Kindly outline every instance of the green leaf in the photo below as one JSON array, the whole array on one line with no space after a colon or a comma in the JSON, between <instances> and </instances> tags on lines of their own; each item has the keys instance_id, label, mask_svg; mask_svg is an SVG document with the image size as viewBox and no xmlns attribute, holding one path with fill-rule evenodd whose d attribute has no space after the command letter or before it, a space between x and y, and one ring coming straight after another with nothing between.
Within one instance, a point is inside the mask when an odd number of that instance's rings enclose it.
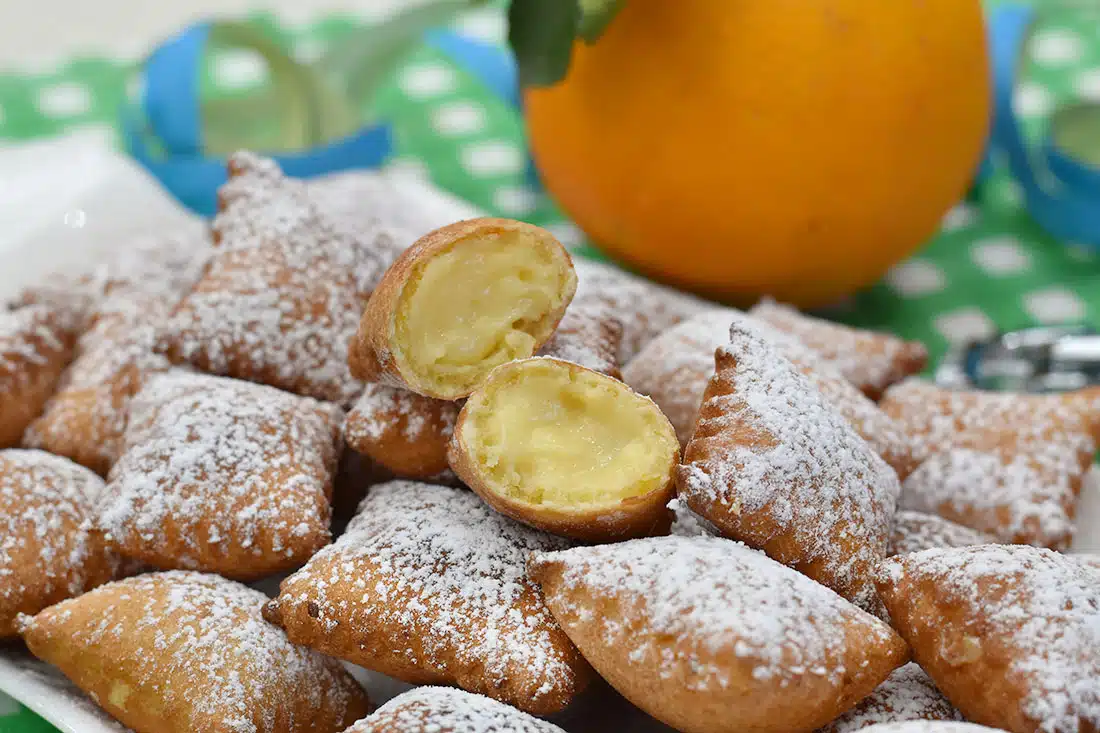
<instances>
[{"instance_id":1,"label":"green leaf","mask_svg":"<svg viewBox=\"0 0 1100 733\"><path fill-rule=\"evenodd\" d=\"M621 8L625 0L579 0L581 15L578 26L578 35L582 37L586 43L591 44L598 40Z\"/></svg>"},{"instance_id":2,"label":"green leaf","mask_svg":"<svg viewBox=\"0 0 1100 733\"><path fill-rule=\"evenodd\" d=\"M576 0L512 0L508 13L509 41L518 62L520 82L522 86L549 86L563 79L568 69L580 18L580 8Z\"/></svg>"}]
</instances>

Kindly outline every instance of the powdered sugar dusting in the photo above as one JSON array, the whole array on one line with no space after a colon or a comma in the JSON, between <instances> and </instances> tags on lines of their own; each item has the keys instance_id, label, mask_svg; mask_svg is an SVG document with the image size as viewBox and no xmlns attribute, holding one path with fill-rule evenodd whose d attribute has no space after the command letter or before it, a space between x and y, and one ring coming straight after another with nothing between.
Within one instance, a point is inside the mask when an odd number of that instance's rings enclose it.
<instances>
[{"instance_id":1,"label":"powdered sugar dusting","mask_svg":"<svg viewBox=\"0 0 1100 733\"><path fill-rule=\"evenodd\" d=\"M620 375L619 355L623 336L623 325L615 313L605 301L591 299L582 301L573 300L551 339L544 345L539 354L570 362L607 375L616 377Z\"/></svg>"},{"instance_id":2,"label":"powdered sugar dusting","mask_svg":"<svg viewBox=\"0 0 1100 733\"><path fill-rule=\"evenodd\" d=\"M720 530L711 523L690 509L681 498L673 498L666 507L673 512L673 520L670 531L670 535L687 537L710 536L721 536Z\"/></svg>"},{"instance_id":3,"label":"powdered sugar dusting","mask_svg":"<svg viewBox=\"0 0 1100 733\"><path fill-rule=\"evenodd\" d=\"M993 541L993 538L986 534L935 515L914 511L900 510L895 514L890 551L889 555L895 555L921 551L927 549L960 547L985 544Z\"/></svg>"},{"instance_id":4,"label":"powdered sugar dusting","mask_svg":"<svg viewBox=\"0 0 1100 733\"><path fill-rule=\"evenodd\" d=\"M90 660L109 652L111 659L97 659L95 665L105 670L120 663L126 666L128 682L162 701L165 708L174 710L188 730L223 730L227 733L259 733L276 730L306 730L316 715L321 730L332 730L353 711L364 711L365 700L355 681L334 661L288 642L282 631L264 622L259 611L267 598L260 592L218 576L176 571L145 575L106 585L89 594L54 607L38 618L28 620L25 632L30 640L66 633L78 660L83 653Z\"/></svg>"},{"instance_id":5,"label":"powdered sugar dusting","mask_svg":"<svg viewBox=\"0 0 1100 733\"><path fill-rule=\"evenodd\" d=\"M556 726L487 697L452 688L426 686L409 691L389 701L370 716L350 728L346 733L392 733L396 731L403 733L565 733Z\"/></svg>"},{"instance_id":6,"label":"powdered sugar dusting","mask_svg":"<svg viewBox=\"0 0 1100 733\"><path fill-rule=\"evenodd\" d=\"M859 628L869 648L883 649L895 642L890 628L823 586L739 543L712 537L661 537L533 555L530 566L537 575L542 568L561 567L560 588L554 590L557 615L595 626L608 648L622 648L621 660L641 673L697 690L714 690L742 683L740 671L731 679L731 665L722 657L730 651L753 668L752 677L776 689L793 686L806 677L819 677L837 685L858 670L847 670L835 660L845 659L853 625ZM584 599L607 599L598 605L598 612L569 601L572 592Z\"/></svg>"},{"instance_id":7,"label":"powdered sugar dusting","mask_svg":"<svg viewBox=\"0 0 1100 733\"><path fill-rule=\"evenodd\" d=\"M984 673L1022 681L1022 712L1046 733L1076 733L1100 728L1100 586L1095 573L1071 558L1049 550L1024 546L987 545L950 549L934 549L886 560L880 573L884 581L916 583L933 591L937 605L948 605L962 618L953 635L972 634L981 640L996 639L997 658L982 666ZM1007 656L1007 667L999 672L1001 655Z\"/></svg>"},{"instance_id":8,"label":"powdered sugar dusting","mask_svg":"<svg viewBox=\"0 0 1100 733\"><path fill-rule=\"evenodd\" d=\"M67 351L66 340L57 327L54 311L45 306L33 305L10 311L0 310L0 377L18 383L25 367L50 365L62 353Z\"/></svg>"},{"instance_id":9,"label":"powdered sugar dusting","mask_svg":"<svg viewBox=\"0 0 1100 733\"><path fill-rule=\"evenodd\" d=\"M283 177L275 162L240 152L230 159L231 177L219 192L221 209L213 224L217 247L203 277L168 322L160 343L174 361L188 362L207 371L265 383L310 396L348 404L361 389L347 368L347 348L372 289L401 249L396 237L382 226L370 231L354 229L325 215L310 198L303 182Z\"/></svg>"},{"instance_id":10,"label":"powdered sugar dusting","mask_svg":"<svg viewBox=\"0 0 1100 733\"><path fill-rule=\"evenodd\" d=\"M508 702L532 705L575 684L574 653L525 571L528 552L566 547L567 541L526 527L498 514L469 491L406 481L395 481L373 487L344 534L283 584L278 606L284 620L292 608L308 603L310 618L326 629L349 628L357 639L370 633L378 644L408 644L385 649L386 655L398 657L404 665L488 695L508 684L523 685L522 696ZM365 646L353 661L371 667L370 648Z\"/></svg>"},{"instance_id":11,"label":"powdered sugar dusting","mask_svg":"<svg viewBox=\"0 0 1100 733\"><path fill-rule=\"evenodd\" d=\"M866 698L855 707L830 724L820 729L818 733L850 733L878 724L914 720L957 721L963 720L962 716L943 695L924 671L915 663L909 663L896 670Z\"/></svg>"},{"instance_id":12,"label":"powdered sugar dusting","mask_svg":"<svg viewBox=\"0 0 1100 733\"><path fill-rule=\"evenodd\" d=\"M153 378L133 400L125 440L125 453L110 473L110 497L100 519L101 525L128 554L162 566L217 570L238 577L254 577L296 564L328 541L329 499L337 457L335 442L342 416L338 408L261 385L174 370Z\"/></svg>"},{"instance_id":13,"label":"powdered sugar dusting","mask_svg":"<svg viewBox=\"0 0 1100 733\"><path fill-rule=\"evenodd\" d=\"M864 729L868 733L995 733L998 729L960 721L937 721L919 720L878 724Z\"/></svg>"},{"instance_id":14,"label":"powdered sugar dusting","mask_svg":"<svg viewBox=\"0 0 1100 733\"><path fill-rule=\"evenodd\" d=\"M457 404L432 399L404 389L375 383L369 383L348 415L346 435L349 443L353 444L362 440L379 441L396 427L406 443L414 443L429 436L428 432L448 440L453 432L459 408ZM451 405L454 409L436 409L435 403Z\"/></svg>"},{"instance_id":15,"label":"powdered sugar dusting","mask_svg":"<svg viewBox=\"0 0 1100 733\"><path fill-rule=\"evenodd\" d=\"M874 595L866 574L885 553L899 488L897 476L780 351L743 324L733 324L730 343L717 352L718 371L707 392L696 433L688 445L678 477L679 493L693 509L734 537L767 548L778 537L785 538L782 560L798 568L814 563L819 569L819 579L860 603L871 603Z\"/></svg>"}]
</instances>

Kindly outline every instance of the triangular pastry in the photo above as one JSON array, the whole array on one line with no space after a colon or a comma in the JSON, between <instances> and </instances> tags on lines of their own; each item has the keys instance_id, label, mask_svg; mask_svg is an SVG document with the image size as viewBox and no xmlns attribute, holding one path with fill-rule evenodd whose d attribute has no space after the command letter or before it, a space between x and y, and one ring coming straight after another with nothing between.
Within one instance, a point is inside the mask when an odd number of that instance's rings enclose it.
<instances>
[{"instance_id":1,"label":"triangular pastry","mask_svg":"<svg viewBox=\"0 0 1100 733\"><path fill-rule=\"evenodd\" d=\"M0 310L0 449L19 445L25 429L41 412L58 385L64 369L72 356L75 338L74 334L60 324L57 312L45 306L31 305L12 311Z\"/></svg>"},{"instance_id":2,"label":"triangular pastry","mask_svg":"<svg viewBox=\"0 0 1100 733\"><path fill-rule=\"evenodd\" d=\"M929 676L915 663L911 662L897 669L868 696L833 722L819 729L819 733L852 733L880 724L915 720L936 721L961 721L963 717L937 688Z\"/></svg>"},{"instance_id":3,"label":"triangular pastry","mask_svg":"<svg viewBox=\"0 0 1100 733\"><path fill-rule=\"evenodd\" d=\"M772 557L805 573L866 609L876 605L870 571L886 554L899 487L897 475L869 446L798 369L774 346L749 327L735 323L731 329L731 342L716 352L717 371L706 391L697 429L685 452L678 476L679 495L691 509L719 528L727 536L763 550Z\"/></svg>"},{"instance_id":4,"label":"triangular pastry","mask_svg":"<svg viewBox=\"0 0 1100 733\"><path fill-rule=\"evenodd\" d=\"M617 315L607 304L595 299L573 300L548 342L541 349L538 355L547 356L574 363L592 370L618 379L622 378L619 358L623 336L623 326Z\"/></svg>"},{"instance_id":5,"label":"triangular pastry","mask_svg":"<svg viewBox=\"0 0 1100 733\"><path fill-rule=\"evenodd\" d=\"M531 716L515 708L486 697L453 688L426 686L411 690L390 700L369 716L351 727L345 733L566 733L555 725Z\"/></svg>"},{"instance_id":6,"label":"triangular pastry","mask_svg":"<svg viewBox=\"0 0 1100 733\"><path fill-rule=\"evenodd\" d=\"M896 555L936 548L947 548L986 544L995 541L990 535L953 522L937 515L908 510L900 510L895 513L889 555Z\"/></svg>"},{"instance_id":7,"label":"triangular pastry","mask_svg":"<svg viewBox=\"0 0 1100 733\"><path fill-rule=\"evenodd\" d=\"M535 714L547 714L563 709L587 684L591 670L550 614L523 564L530 551L564 548L567 542L519 524L494 512L475 495L463 489L401 481L373 486L344 535L317 554L300 570L282 582L279 596L266 607L264 617L284 628L292 641L414 684L450 684L497 699Z\"/></svg>"}]
</instances>

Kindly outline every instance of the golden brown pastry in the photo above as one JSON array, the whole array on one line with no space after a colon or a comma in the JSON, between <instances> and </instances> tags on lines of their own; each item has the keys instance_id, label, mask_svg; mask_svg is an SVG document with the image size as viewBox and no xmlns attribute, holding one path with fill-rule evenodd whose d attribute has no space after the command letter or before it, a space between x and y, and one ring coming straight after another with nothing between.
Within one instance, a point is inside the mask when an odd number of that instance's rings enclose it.
<instances>
[{"instance_id":1,"label":"golden brown pastry","mask_svg":"<svg viewBox=\"0 0 1100 733\"><path fill-rule=\"evenodd\" d=\"M604 541L666 533L670 520L666 506L673 495L675 471L679 460L679 444L671 425L652 401L637 394L619 380L566 361L544 357L509 362L493 370L463 405L449 450L450 465L461 480L497 511L533 527L584 541Z\"/></svg>"},{"instance_id":2,"label":"golden brown pastry","mask_svg":"<svg viewBox=\"0 0 1100 733\"><path fill-rule=\"evenodd\" d=\"M73 334L59 324L57 313L45 306L24 306L14 311L0 311L0 448L17 447L27 426L39 415L58 384L64 369L71 358L74 344Z\"/></svg>"},{"instance_id":3,"label":"golden brown pastry","mask_svg":"<svg viewBox=\"0 0 1100 733\"><path fill-rule=\"evenodd\" d=\"M663 537L534 554L528 565L556 619L596 670L630 701L654 717L686 733L750 733L810 731L825 724L866 696L909 656L903 641L885 624L823 586L745 546L719 537Z\"/></svg>"},{"instance_id":4,"label":"golden brown pastry","mask_svg":"<svg viewBox=\"0 0 1100 733\"><path fill-rule=\"evenodd\" d=\"M248 382L174 370L153 378L132 401L124 454L111 470L107 500L98 523L121 554L159 568L208 570L236 579L252 579L298 566L329 541L332 484L337 465L341 412L336 406Z\"/></svg>"},{"instance_id":5,"label":"golden brown pastry","mask_svg":"<svg viewBox=\"0 0 1100 733\"><path fill-rule=\"evenodd\" d=\"M816 353L873 400L877 400L886 388L906 377L921 372L927 363L928 353L925 345L914 341L906 341L889 334L854 328L808 316L791 307L765 299L750 310L750 315L795 338Z\"/></svg>"},{"instance_id":6,"label":"golden brown pastry","mask_svg":"<svg viewBox=\"0 0 1100 733\"><path fill-rule=\"evenodd\" d=\"M592 299L581 301L574 299L550 339L539 351L539 355L551 357L570 362L617 379L622 379L619 358L622 346L623 328L621 321L605 303Z\"/></svg>"},{"instance_id":7,"label":"golden brown pastry","mask_svg":"<svg viewBox=\"0 0 1100 733\"><path fill-rule=\"evenodd\" d=\"M22 634L33 654L55 666L102 707L136 733L245 733L337 733L370 711L369 700L358 684L336 661L289 643L282 631L264 622L259 613L266 597L260 592L218 576L171 570L107 584L87 594L48 608L34 617L22 616Z\"/></svg>"},{"instance_id":8,"label":"golden brown pastry","mask_svg":"<svg viewBox=\"0 0 1100 733\"><path fill-rule=\"evenodd\" d=\"M993 542L993 538L989 535L932 514L907 510L900 510L895 513L889 555L896 555L936 548L947 548L986 544Z\"/></svg>"},{"instance_id":9,"label":"golden brown pastry","mask_svg":"<svg viewBox=\"0 0 1100 733\"><path fill-rule=\"evenodd\" d=\"M36 450L9 449L0 451L0 641L16 635L15 618L20 613L34 614L52 604L85 591L111 579L118 567L117 559L108 551L102 538L88 530L86 524L102 501L103 481L92 472L64 458Z\"/></svg>"},{"instance_id":10,"label":"golden brown pastry","mask_svg":"<svg viewBox=\"0 0 1100 733\"><path fill-rule=\"evenodd\" d=\"M878 571L877 586L895 626L913 650L914 657L967 720L1018 733L1077 733L1100 730L1100 585L1097 574L1070 557L1049 550L1025 546L983 545L961 548L928 550L887 559Z\"/></svg>"},{"instance_id":11,"label":"golden brown pastry","mask_svg":"<svg viewBox=\"0 0 1100 733\"><path fill-rule=\"evenodd\" d=\"M876 605L871 570L886 554L899 487L897 475L869 446L798 369L758 333L741 323L732 325L731 342L716 353L717 371L706 391L698 425L678 472L679 495L690 508L720 529L724 535L764 550L772 557L804 573L867 609Z\"/></svg>"},{"instance_id":12,"label":"golden brown pastry","mask_svg":"<svg viewBox=\"0 0 1100 733\"><path fill-rule=\"evenodd\" d=\"M829 724L819 729L819 733L850 733L881 724L908 721L961 721L962 716L943 695L919 665L911 662L897 669L867 697L854 707Z\"/></svg>"},{"instance_id":13,"label":"golden brown pastry","mask_svg":"<svg viewBox=\"0 0 1100 733\"><path fill-rule=\"evenodd\" d=\"M1097 447L1088 415L1066 395L1027 395L973 391L949 391L913 378L891 388L881 403L884 410L896 419L913 439L919 467L905 480L902 507L937 514L953 521L993 535L1000 541L1064 548L1072 541L1077 500L1084 477L1092 463Z\"/></svg>"},{"instance_id":14,"label":"golden brown pastry","mask_svg":"<svg viewBox=\"0 0 1100 733\"><path fill-rule=\"evenodd\" d=\"M461 407L459 403L426 397L402 388L373 383L367 383L359 399L347 414L344 430L348 445L355 451L367 456L399 477L423 480L435 479L450 472L446 451Z\"/></svg>"},{"instance_id":15,"label":"golden brown pastry","mask_svg":"<svg viewBox=\"0 0 1100 733\"><path fill-rule=\"evenodd\" d=\"M275 162L242 152L230 157L228 182L219 190L219 212L213 222L214 252L200 280L181 302L159 335L158 346L176 364L186 363L207 372L261 383L347 406L362 388L350 375L346 350L370 293L400 248L392 233L381 227L373 231L350 230L325 215L309 197L304 182L284 177Z\"/></svg>"},{"instance_id":16,"label":"golden brown pastry","mask_svg":"<svg viewBox=\"0 0 1100 733\"><path fill-rule=\"evenodd\" d=\"M451 400L467 396L492 368L508 361L532 356L552 335L575 293L577 280L569 254L549 232L529 224L503 219L472 219L433 231L408 248L386 272L366 307L348 358L353 374L358 378L404 388L429 397Z\"/></svg>"},{"instance_id":17,"label":"golden brown pastry","mask_svg":"<svg viewBox=\"0 0 1100 733\"><path fill-rule=\"evenodd\" d=\"M565 733L561 729L550 723L531 716L515 708L483 696L453 688L428 686L414 689L393 698L369 716L351 727L345 733Z\"/></svg>"},{"instance_id":18,"label":"golden brown pastry","mask_svg":"<svg viewBox=\"0 0 1100 733\"><path fill-rule=\"evenodd\" d=\"M537 715L563 709L585 686L592 672L551 616L523 565L529 551L565 547L565 541L530 529L497 514L467 490L397 480L373 487L343 536L282 583L280 595L264 610L266 619L283 627L292 641L414 684L450 684L497 699Z\"/></svg>"}]
</instances>

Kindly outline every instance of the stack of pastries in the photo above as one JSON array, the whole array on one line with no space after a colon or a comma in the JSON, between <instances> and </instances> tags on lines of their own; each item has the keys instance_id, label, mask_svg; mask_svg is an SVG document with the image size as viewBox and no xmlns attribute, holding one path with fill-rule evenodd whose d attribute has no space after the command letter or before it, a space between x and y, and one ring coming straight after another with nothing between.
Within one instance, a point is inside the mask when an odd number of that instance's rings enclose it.
<instances>
[{"instance_id":1,"label":"stack of pastries","mask_svg":"<svg viewBox=\"0 0 1100 733\"><path fill-rule=\"evenodd\" d=\"M490 733L636 729L705 733L802 731L1088 733L1100 732L1100 561L1070 554L1078 495L1100 440L1097 391L1041 396L944 391L915 377L928 358L922 345L821 321L769 300L745 312L702 301L600 265L575 261L546 230L502 218L460 221L415 239L382 210L284 176L269 159L235 154L208 238L197 241L158 235L89 273L29 289L0 313L0 641L23 642L136 733ZM379 707L350 672L358 665L412 687ZM245 584L282 578L274 598Z\"/></svg>"}]
</instances>

